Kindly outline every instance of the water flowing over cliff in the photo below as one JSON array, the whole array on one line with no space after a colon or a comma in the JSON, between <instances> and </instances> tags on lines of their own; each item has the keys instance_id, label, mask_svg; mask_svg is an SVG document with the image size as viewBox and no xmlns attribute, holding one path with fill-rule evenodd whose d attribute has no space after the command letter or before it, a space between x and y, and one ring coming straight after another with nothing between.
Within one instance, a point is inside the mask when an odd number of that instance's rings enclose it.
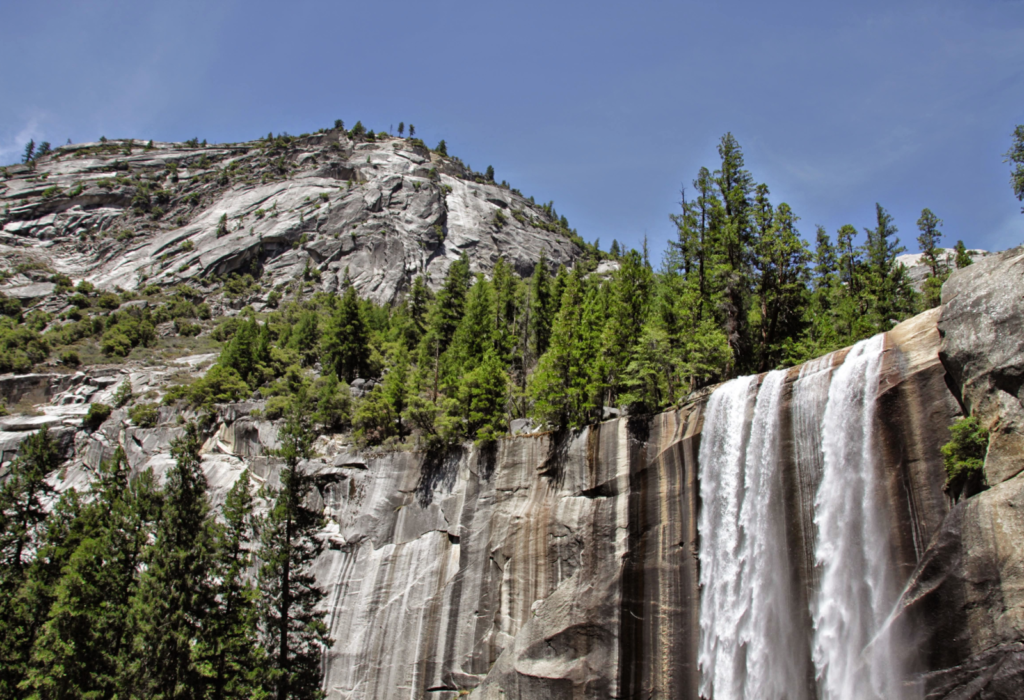
<instances>
[{"instance_id":1,"label":"water flowing over cliff","mask_svg":"<svg viewBox=\"0 0 1024 700\"><path fill-rule=\"evenodd\" d=\"M800 368L788 407L782 402L787 372L774 370L763 377L743 377L723 385L710 398L705 416L699 470L702 513L699 521L700 559L701 695L710 698L825 698L832 700L910 697L902 686L905 675L887 623L899 594L885 513L887 504L876 483L875 412L885 339L882 334L853 347L839 366L833 370L834 354ZM813 526L802 541L805 551L789 552L785 501L806 512ZM787 492L782 479L783 460L789 460L802 488ZM805 581L793 580L793 559L814 562ZM780 447L787 424L792 432L792 449L788 454Z\"/></svg>"}]
</instances>

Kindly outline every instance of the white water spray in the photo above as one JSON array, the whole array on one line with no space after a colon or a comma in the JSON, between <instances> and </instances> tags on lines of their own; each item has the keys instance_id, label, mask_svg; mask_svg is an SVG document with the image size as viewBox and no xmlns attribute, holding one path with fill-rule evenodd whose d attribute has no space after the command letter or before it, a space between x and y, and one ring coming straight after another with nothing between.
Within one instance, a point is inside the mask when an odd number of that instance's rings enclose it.
<instances>
[{"instance_id":1,"label":"white water spray","mask_svg":"<svg viewBox=\"0 0 1024 700\"><path fill-rule=\"evenodd\" d=\"M756 392L756 377L735 379L715 391L707 406L699 458L699 479L702 508L698 524L701 592L699 665L702 697L717 700L812 700L907 700L897 645L886 622L898 597L883 495L875 473L874 416L885 337L880 335L855 345L835 371L832 355L806 364L794 384L790 404L794 493L783 493L781 453L784 372L770 372ZM804 537L802 552L787 552L787 527L801 526ZM807 576L807 592L795 595L793 567L798 561ZM785 503L798 498L795 511L801 523L787 523Z\"/></svg>"},{"instance_id":2,"label":"white water spray","mask_svg":"<svg viewBox=\"0 0 1024 700\"><path fill-rule=\"evenodd\" d=\"M806 653L792 615L792 595L789 569L778 455L778 419L785 372L769 372L756 395L753 416L746 431L753 376L731 381L713 394L709 402L700 452L700 484L702 509L699 523L702 597L700 616L701 638L699 661L702 674L701 695L719 700L805 699Z\"/></svg>"},{"instance_id":3,"label":"white water spray","mask_svg":"<svg viewBox=\"0 0 1024 700\"><path fill-rule=\"evenodd\" d=\"M823 475L815 500L815 523L817 531L815 558L820 570L820 589L812 607L814 626L813 658L823 697L829 700L889 700L901 697L901 670L884 625L899 595L893 572L887 522L880 508L874 465L874 411L885 336L879 335L854 345L833 378L822 422Z\"/></svg>"}]
</instances>

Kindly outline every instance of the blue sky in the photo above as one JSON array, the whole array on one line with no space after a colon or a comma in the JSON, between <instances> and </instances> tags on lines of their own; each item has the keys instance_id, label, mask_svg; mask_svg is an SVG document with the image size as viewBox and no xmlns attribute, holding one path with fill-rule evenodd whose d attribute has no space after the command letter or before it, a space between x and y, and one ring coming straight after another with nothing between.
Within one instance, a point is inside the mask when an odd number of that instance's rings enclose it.
<instances>
[{"instance_id":1,"label":"blue sky","mask_svg":"<svg viewBox=\"0 0 1024 700\"><path fill-rule=\"evenodd\" d=\"M480 171L493 164L497 178L554 205L584 237L607 248L613 238L638 248L646 234L656 255L675 232L667 216L677 211L680 185L692 181L700 165L715 167L717 139L728 130L737 135L755 179L768 184L775 202L788 201L799 216L802 235L813 241L814 226L872 225L876 200L893 214L905 246L916 251L916 219L925 206L942 218L949 245L961 238L971 247L1001 249L1024 242L1024 215L1009 186L1009 166L1002 162L1014 125L1024 123L1024 0L826 3L818 2L360 2L56 2L0 3L0 44L6 59L0 82L0 162L15 162L28 138L59 143L121 137L180 141L194 136L214 142L246 140L274 132L302 133L333 124L337 117L378 130L412 122L431 147L443 137L450 151Z\"/></svg>"}]
</instances>

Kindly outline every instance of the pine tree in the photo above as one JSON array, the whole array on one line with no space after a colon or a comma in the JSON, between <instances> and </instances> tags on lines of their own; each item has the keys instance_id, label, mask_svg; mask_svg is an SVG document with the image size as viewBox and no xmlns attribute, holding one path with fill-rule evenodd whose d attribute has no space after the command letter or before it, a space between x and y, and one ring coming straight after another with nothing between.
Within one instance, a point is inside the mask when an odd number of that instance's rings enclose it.
<instances>
[{"instance_id":1,"label":"pine tree","mask_svg":"<svg viewBox=\"0 0 1024 700\"><path fill-rule=\"evenodd\" d=\"M36 155L35 150L35 144L34 140L30 140L26 145L24 150L23 157L23 163L30 163L34 160Z\"/></svg>"},{"instance_id":2,"label":"pine tree","mask_svg":"<svg viewBox=\"0 0 1024 700\"><path fill-rule=\"evenodd\" d=\"M414 137L416 132L415 126L414 125L410 123L409 128L409 134L410 138Z\"/></svg>"},{"instance_id":3,"label":"pine tree","mask_svg":"<svg viewBox=\"0 0 1024 700\"><path fill-rule=\"evenodd\" d=\"M248 470L240 475L230 490L222 507L223 523L217 527L216 560L214 568L216 602L204 624L205 634L197 654L202 659L204 672L208 679L211 699L219 700L229 698L251 698L261 686L266 654L260 646L257 631L259 591L247 575L252 558L247 546L254 536L253 498Z\"/></svg>"},{"instance_id":4,"label":"pine tree","mask_svg":"<svg viewBox=\"0 0 1024 700\"><path fill-rule=\"evenodd\" d=\"M493 166L488 165L486 170L485 177L489 182L494 182L495 176L495 172Z\"/></svg>"},{"instance_id":5,"label":"pine tree","mask_svg":"<svg viewBox=\"0 0 1024 700\"><path fill-rule=\"evenodd\" d=\"M1014 194L1019 201L1024 202L1024 125L1019 125L1015 127L1013 134L1013 141L1010 149L1005 155L1005 161L1011 164L1013 168L1011 175L1011 184ZM1024 213L1024 207L1022 207L1022 213Z\"/></svg>"},{"instance_id":6,"label":"pine tree","mask_svg":"<svg viewBox=\"0 0 1024 700\"><path fill-rule=\"evenodd\" d=\"M398 133L400 137L404 135L405 126L404 122L400 122L398 126Z\"/></svg>"},{"instance_id":7,"label":"pine tree","mask_svg":"<svg viewBox=\"0 0 1024 700\"><path fill-rule=\"evenodd\" d=\"M468 256L464 253L458 260L452 263L447 272L442 288L435 299L428 316L427 327L418 351L418 368L421 375L418 383L431 388L431 398L436 401L440 387L441 371L441 356L447 348L464 314L466 299L472 278L470 271Z\"/></svg>"},{"instance_id":8,"label":"pine tree","mask_svg":"<svg viewBox=\"0 0 1024 700\"><path fill-rule=\"evenodd\" d=\"M542 249L538 262L534 269L533 276L531 280L531 303L532 307L531 320L532 347L536 357L542 356L547 350L550 338L551 328L557 308L558 301L555 297L547 261L546 252Z\"/></svg>"},{"instance_id":9,"label":"pine tree","mask_svg":"<svg viewBox=\"0 0 1024 700\"><path fill-rule=\"evenodd\" d=\"M954 263L957 269L961 269L973 264L973 260L969 254L962 240L958 240L954 248L955 254Z\"/></svg>"},{"instance_id":10,"label":"pine tree","mask_svg":"<svg viewBox=\"0 0 1024 700\"><path fill-rule=\"evenodd\" d=\"M620 375L629 362L629 355L638 341L648 314L653 285L653 272L638 251L631 250L622 255L620 268L614 274L610 290L610 306L603 330L601 356L605 371L602 377L602 384L609 390L604 401L614 406L623 388Z\"/></svg>"},{"instance_id":11,"label":"pine tree","mask_svg":"<svg viewBox=\"0 0 1024 700\"><path fill-rule=\"evenodd\" d=\"M47 501L54 496L54 490L46 480L47 475L58 467L60 460L56 445L48 431L44 428L20 443L18 456L11 462L7 476L0 486L0 617L4 622L0 631L0 697L19 697L17 687L25 675L32 645L41 622L39 606L34 600L39 594L31 591L29 571L36 550L43 544L46 533Z\"/></svg>"},{"instance_id":12,"label":"pine tree","mask_svg":"<svg viewBox=\"0 0 1024 700\"><path fill-rule=\"evenodd\" d=\"M61 570L60 578L54 588L54 600L33 650L32 665L27 686L40 697L107 697L114 697L121 686L121 674L130 657L129 603L137 586L141 561L158 515L160 500L151 470L130 479L125 454L119 447L111 460L101 465L99 476L91 487L93 498L82 510L76 521L80 534L73 553Z\"/></svg>"},{"instance_id":13,"label":"pine tree","mask_svg":"<svg viewBox=\"0 0 1024 700\"><path fill-rule=\"evenodd\" d=\"M528 384L528 392L534 403L534 415L556 428L576 427L600 417L602 387L599 376L603 369L598 363L600 328L588 322L601 313L599 294L594 290L588 290L578 265L568 276L558 314L554 321L549 349L541 358Z\"/></svg>"},{"instance_id":14,"label":"pine tree","mask_svg":"<svg viewBox=\"0 0 1024 700\"><path fill-rule=\"evenodd\" d=\"M930 209L924 208L917 223L920 234L917 240L922 253L922 258L929 268L929 272L924 282L924 303L927 308L933 308L939 305L941 301L941 286L948 274L947 270L941 269L942 263L939 258L939 252L938 243L942 235L938 228L943 223Z\"/></svg>"},{"instance_id":15,"label":"pine tree","mask_svg":"<svg viewBox=\"0 0 1024 700\"><path fill-rule=\"evenodd\" d=\"M145 697L171 699L203 697L209 684L195 655L205 633L203 625L214 607L214 587L212 582L214 534L206 497L207 483L201 467L199 430L195 423L188 423L182 435L171 442L171 454L175 461L167 476L163 505L154 540L147 554L145 570L131 604L131 621L134 628L134 652L136 659L129 672L131 692Z\"/></svg>"},{"instance_id":16,"label":"pine tree","mask_svg":"<svg viewBox=\"0 0 1024 700\"><path fill-rule=\"evenodd\" d=\"M444 156L448 155L447 151L446 142L442 138L439 142L435 148L434 151L440 155Z\"/></svg>"},{"instance_id":17,"label":"pine tree","mask_svg":"<svg viewBox=\"0 0 1024 700\"><path fill-rule=\"evenodd\" d=\"M723 287L723 326L734 354L743 368L750 367L749 342L747 324L747 298L750 286L751 193L753 189L753 181L750 174L744 167L744 158L738 143L730 132L721 138L718 150L722 165L714 172L713 179L721 201L721 213L712 223L717 225L716 238L723 252L721 264L723 268L720 273Z\"/></svg>"},{"instance_id":18,"label":"pine tree","mask_svg":"<svg viewBox=\"0 0 1024 700\"><path fill-rule=\"evenodd\" d=\"M876 228L866 229L867 239L865 246L865 264L866 270L864 290L872 301L871 312L876 331L888 330L895 322L903 319L914 310L914 293L904 266L896 261L896 257L905 250L895 235L897 230L890 215L881 205L876 203Z\"/></svg>"},{"instance_id":19,"label":"pine tree","mask_svg":"<svg viewBox=\"0 0 1024 700\"><path fill-rule=\"evenodd\" d=\"M319 358L320 342L321 335L318 322L318 313L314 310L306 310L300 313L299 318L290 335L289 344L299 355L302 365L308 367L314 365Z\"/></svg>"},{"instance_id":20,"label":"pine tree","mask_svg":"<svg viewBox=\"0 0 1024 700\"><path fill-rule=\"evenodd\" d=\"M346 290L327 326L323 333L320 350L324 366L335 372L338 377L350 382L357 377L368 376L370 355L369 342L369 332L355 288L350 285Z\"/></svg>"},{"instance_id":21,"label":"pine tree","mask_svg":"<svg viewBox=\"0 0 1024 700\"><path fill-rule=\"evenodd\" d=\"M802 310L806 302L809 253L795 226L797 219L788 204L782 203L766 225L767 229L759 230L753 246L755 265L755 300L757 316L756 322L758 355L757 365L760 372L778 366L783 359L787 341L797 337L802 330L803 318Z\"/></svg>"},{"instance_id":22,"label":"pine tree","mask_svg":"<svg viewBox=\"0 0 1024 700\"><path fill-rule=\"evenodd\" d=\"M266 491L274 504L259 524L260 547L257 554L260 597L260 634L268 656L267 690L276 700L318 698L325 696L320 688L322 653L331 642L318 605L325 595L316 585L312 567L323 546L315 536L322 525L322 516L306 507L306 497L312 487L312 479L299 468L299 463L312 457L315 437L308 398L301 394L295 397L279 436L281 447L277 454L286 462L280 477L281 489Z\"/></svg>"}]
</instances>

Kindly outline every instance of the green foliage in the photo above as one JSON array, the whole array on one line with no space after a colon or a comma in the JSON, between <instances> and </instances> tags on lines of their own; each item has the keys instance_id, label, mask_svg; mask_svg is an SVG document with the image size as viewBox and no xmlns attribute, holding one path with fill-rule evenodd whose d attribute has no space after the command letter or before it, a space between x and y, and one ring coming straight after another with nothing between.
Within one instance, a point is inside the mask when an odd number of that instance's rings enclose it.
<instances>
[{"instance_id":1,"label":"green foliage","mask_svg":"<svg viewBox=\"0 0 1024 700\"><path fill-rule=\"evenodd\" d=\"M448 156L447 148L445 140L442 139L437 145L434 150L437 153L442 156Z\"/></svg>"},{"instance_id":2,"label":"green foliage","mask_svg":"<svg viewBox=\"0 0 1024 700\"><path fill-rule=\"evenodd\" d=\"M320 342L320 353L325 367L330 368L338 377L350 382L357 377L366 376L369 368L370 354L368 343L369 331L354 287L349 286L327 324ZM317 346L315 342L308 348L313 351Z\"/></svg>"},{"instance_id":3,"label":"green foliage","mask_svg":"<svg viewBox=\"0 0 1024 700\"><path fill-rule=\"evenodd\" d=\"M134 425L141 428L151 428L156 426L158 419L158 405L151 403L140 403L131 407L128 412L128 416Z\"/></svg>"},{"instance_id":4,"label":"green foliage","mask_svg":"<svg viewBox=\"0 0 1024 700\"><path fill-rule=\"evenodd\" d=\"M192 406L210 406L214 404L236 402L248 397L251 392L249 387L240 374L231 367L218 364L211 367L205 375L190 386L187 393L187 399Z\"/></svg>"},{"instance_id":5,"label":"green foliage","mask_svg":"<svg viewBox=\"0 0 1024 700\"><path fill-rule=\"evenodd\" d=\"M128 404L133 399L133 388L131 384L130 379L126 377L124 381L119 385L112 398L113 404L116 408L121 408Z\"/></svg>"},{"instance_id":6,"label":"green foliage","mask_svg":"<svg viewBox=\"0 0 1024 700\"><path fill-rule=\"evenodd\" d=\"M955 254L954 263L957 269L961 269L973 264L973 260L966 248L962 240L958 240L954 248Z\"/></svg>"},{"instance_id":7,"label":"green foliage","mask_svg":"<svg viewBox=\"0 0 1024 700\"><path fill-rule=\"evenodd\" d=\"M68 350L61 353L60 362L66 366L74 368L80 366L81 360L79 355L76 351Z\"/></svg>"},{"instance_id":8,"label":"green foliage","mask_svg":"<svg viewBox=\"0 0 1024 700\"><path fill-rule=\"evenodd\" d=\"M5 316L0 318L0 372L18 372L22 373L31 371L34 364L41 362L49 355L50 349L48 341L37 333L24 325L17 324L14 319Z\"/></svg>"},{"instance_id":9,"label":"green foliage","mask_svg":"<svg viewBox=\"0 0 1024 700\"><path fill-rule=\"evenodd\" d=\"M100 345L103 352L109 355L121 357L127 356L135 346L148 346L155 341L155 329L152 323L146 318L139 318L126 314L120 314L112 314L108 317L107 328L103 335Z\"/></svg>"},{"instance_id":10,"label":"green foliage","mask_svg":"<svg viewBox=\"0 0 1024 700\"><path fill-rule=\"evenodd\" d=\"M1011 186L1014 194L1019 201L1024 202L1024 125L1016 126L1012 135L1013 140L1010 150L1005 154L1006 162L1010 163L1013 168L1011 175ZM1024 213L1024 207L1022 207L1022 213Z\"/></svg>"},{"instance_id":11,"label":"green foliage","mask_svg":"<svg viewBox=\"0 0 1024 700\"><path fill-rule=\"evenodd\" d=\"M314 457L312 446L316 436L312 420L312 401L301 391L288 413L286 421L279 434L281 445L278 455L286 462L281 474L281 489L265 491L272 504L270 510L258 525L260 544L256 556L260 595L258 611L259 638L267 654L267 686L279 698L323 698L320 688L320 670L323 651L331 644L322 610L317 609L325 594L316 585L312 567L324 545L315 535L322 526L322 515L306 507L306 497L312 487L312 478L299 469L299 462Z\"/></svg>"},{"instance_id":12,"label":"green foliage","mask_svg":"<svg viewBox=\"0 0 1024 700\"><path fill-rule=\"evenodd\" d=\"M960 419L950 427L950 441L941 447L947 475L946 489L955 500L973 495L984 488L984 475L983 468L989 440L989 432L975 416Z\"/></svg>"},{"instance_id":13,"label":"green foliage","mask_svg":"<svg viewBox=\"0 0 1024 700\"><path fill-rule=\"evenodd\" d=\"M112 412L112 407L108 405L100 403L91 403L86 415L83 419L83 426L88 430L96 430L104 422L108 419Z\"/></svg>"}]
</instances>

